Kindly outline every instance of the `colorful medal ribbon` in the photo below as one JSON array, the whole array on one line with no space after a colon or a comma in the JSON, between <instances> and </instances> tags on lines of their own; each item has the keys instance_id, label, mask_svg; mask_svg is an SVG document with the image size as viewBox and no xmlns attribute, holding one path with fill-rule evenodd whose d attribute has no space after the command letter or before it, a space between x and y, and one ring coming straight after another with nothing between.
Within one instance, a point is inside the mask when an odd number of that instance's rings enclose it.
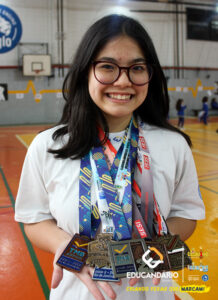
<instances>
[{"instance_id":1,"label":"colorful medal ribbon","mask_svg":"<svg viewBox=\"0 0 218 300\"><path fill-rule=\"evenodd\" d=\"M79 233L86 236L90 238L92 237L91 214L91 179L92 175L89 154L86 155L86 156L81 159L79 188Z\"/></svg>"},{"instance_id":2,"label":"colorful medal ribbon","mask_svg":"<svg viewBox=\"0 0 218 300\"><path fill-rule=\"evenodd\" d=\"M144 136L143 138L141 127L139 127L139 147L138 158L140 157L141 161L141 165L138 159L137 166L138 170L141 174L141 179L140 181L141 185L141 189L138 185L134 178L133 181L133 189L135 193L134 195L137 201L133 201L134 205L133 212L134 220L134 224L141 238L151 238L156 234L161 235L167 233L168 231L166 223L163 217L160 213L160 210L153 191L153 179L151 167L151 160L149 150L146 142ZM153 225L156 231L154 235L153 229ZM137 207L136 203L140 203ZM135 227L133 231L136 232ZM141 219L140 214L142 217Z\"/></svg>"},{"instance_id":3,"label":"colorful medal ribbon","mask_svg":"<svg viewBox=\"0 0 218 300\"><path fill-rule=\"evenodd\" d=\"M96 167L96 171L99 180L96 180L97 176L94 176L94 182L100 182L100 189L98 183L97 186L101 195L102 195L100 201L104 200L107 205L105 209L110 216L112 216L113 224L115 228L114 235L114 239L119 240L131 238L132 226L132 198L131 175L131 160L136 159L137 143L137 131L134 127L132 120L129 126L126 130L123 142L115 156L114 150L111 146L108 140L104 146L104 150L100 147L92 149L92 158ZM108 165L105 159L105 155L109 163ZM109 154L110 148L114 151ZM135 143L131 143L131 140L135 140Z\"/></svg>"},{"instance_id":4,"label":"colorful medal ribbon","mask_svg":"<svg viewBox=\"0 0 218 300\"><path fill-rule=\"evenodd\" d=\"M80 233L90 237L94 237L101 222L100 213L103 226L106 220L104 214L113 220L107 221L110 229L115 227L114 240L131 239L131 232L142 238L153 238L153 224L157 235L167 233L167 226L165 221L161 214L153 192L153 185L150 156L146 142L140 131L140 136L136 121L132 119L129 126L126 130L122 144L117 152L109 140L107 140L104 146L92 149L85 157L81 159L80 179L79 198L80 196L79 211ZM92 206L91 199L91 179L92 173L95 186L97 201ZM141 189L134 178L135 165L141 174ZM136 164L137 154L138 134L140 142L138 150L142 165L138 160ZM104 140L104 132L99 127L99 139ZM132 230L132 213L133 213L133 223L134 225ZM132 187L135 193L132 196ZM132 197L137 198L132 202ZM141 204L137 206L136 202ZM130 183L133 182L133 187Z\"/></svg>"}]
</instances>

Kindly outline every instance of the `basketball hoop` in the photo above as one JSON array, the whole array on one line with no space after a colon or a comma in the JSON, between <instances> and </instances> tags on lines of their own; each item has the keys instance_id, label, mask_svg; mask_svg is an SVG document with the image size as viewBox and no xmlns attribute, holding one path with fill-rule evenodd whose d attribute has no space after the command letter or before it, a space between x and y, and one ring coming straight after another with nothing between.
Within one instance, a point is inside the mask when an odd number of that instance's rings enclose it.
<instances>
[{"instance_id":1,"label":"basketball hoop","mask_svg":"<svg viewBox=\"0 0 218 300\"><path fill-rule=\"evenodd\" d=\"M43 71L42 69L36 69L32 71L34 72L36 76L39 76L39 73Z\"/></svg>"}]
</instances>

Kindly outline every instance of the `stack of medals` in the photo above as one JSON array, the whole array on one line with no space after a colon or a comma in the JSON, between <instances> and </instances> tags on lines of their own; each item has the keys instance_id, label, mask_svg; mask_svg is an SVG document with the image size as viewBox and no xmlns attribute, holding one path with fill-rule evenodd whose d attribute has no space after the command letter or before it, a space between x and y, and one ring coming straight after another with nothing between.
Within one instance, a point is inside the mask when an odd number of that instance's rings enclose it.
<instances>
[{"instance_id":1,"label":"stack of medals","mask_svg":"<svg viewBox=\"0 0 218 300\"><path fill-rule=\"evenodd\" d=\"M157 237L153 240L141 239L135 239L119 241L112 241L112 234L102 234L98 234L96 240L90 241L87 237L76 234L70 242L56 263L62 267L72 271L80 272L85 263L94 268L93 280L112 281L116 281L120 278L125 278L128 272L150 273L181 270L191 264L192 262L188 255L189 249L185 243L181 241L178 235L173 236L169 234Z\"/></svg>"},{"instance_id":2,"label":"stack of medals","mask_svg":"<svg viewBox=\"0 0 218 300\"><path fill-rule=\"evenodd\" d=\"M178 235L172 236L168 234L168 235L158 237L153 240L139 239L135 239L120 241L114 241L105 234L99 234L96 241L90 242L88 245L88 256L87 263L91 266L97 267L98 277L92 279L101 280L106 280L104 277L105 267L112 269L115 278L125 278L128 272L149 273L178 270L182 269L191 263L191 259L188 256L189 249L185 243L181 241ZM105 247L102 247L103 243Z\"/></svg>"}]
</instances>

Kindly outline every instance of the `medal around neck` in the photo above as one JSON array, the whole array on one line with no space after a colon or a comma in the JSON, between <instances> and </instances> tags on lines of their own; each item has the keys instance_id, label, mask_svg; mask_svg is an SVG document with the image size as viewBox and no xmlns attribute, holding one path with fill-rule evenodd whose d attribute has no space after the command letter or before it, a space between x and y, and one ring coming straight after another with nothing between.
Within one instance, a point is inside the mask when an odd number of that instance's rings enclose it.
<instances>
[{"instance_id":1,"label":"medal around neck","mask_svg":"<svg viewBox=\"0 0 218 300\"><path fill-rule=\"evenodd\" d=\"M56 264L66 269L71 271L80 272L83 267L85 264L88 254L87 250L90 239L88 237L84 236L80 236L79 234L75 234L61 255L57 261Z\"/></svg>"}]
</instances>

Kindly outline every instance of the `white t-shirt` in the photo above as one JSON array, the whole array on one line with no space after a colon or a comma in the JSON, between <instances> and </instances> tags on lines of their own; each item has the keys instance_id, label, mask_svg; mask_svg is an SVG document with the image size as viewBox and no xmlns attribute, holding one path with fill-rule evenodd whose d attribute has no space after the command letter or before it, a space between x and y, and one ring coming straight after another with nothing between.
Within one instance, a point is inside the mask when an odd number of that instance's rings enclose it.
<instances>
[{"instance_id":1,"label":"white t-shirt","mask_svg":"<svg viewBox=\"0 0 218 300\"><path fill-rule=\"evenodd\" d=\"M49 219L55 219L58 226L71 235L79 232L79 212L78 208L79 200L79 186L80 160L62 159L55 159L53 155L47 152L47 148L58 149L63 145L67 137L53 141L52 136L57 127L39 133L29 147L24 163L17 196L15 210L15 220L24 223L34 223ZM197 176L194 161L191 151L184 138L180 134L145 124L143 126L143 135L148 145L151 157L154 189L155 195L160 207L161 212L166 219L174 216L197 220L205 218L204 205L199 193ZM72 300L70 299L81 300L94 299L86 287L73 273L64 270L64 277L57 289L51 291L50 299L55 300ZM174 299L173 294L166 292L127 292L128 280L124 278L122 287L112 284L118 296L117 299L139 299L154 300L158 299L167 300ZM151 280L148 279L139 281L138 286L152 286ZM119 138L114 133L109 136L116 149L115 143L119 143ZM160 286L171 286L171 281L162 279ZM95 197L95 190L93 184L91 190L92 197Z\"/></svg>"}]
</instances>

